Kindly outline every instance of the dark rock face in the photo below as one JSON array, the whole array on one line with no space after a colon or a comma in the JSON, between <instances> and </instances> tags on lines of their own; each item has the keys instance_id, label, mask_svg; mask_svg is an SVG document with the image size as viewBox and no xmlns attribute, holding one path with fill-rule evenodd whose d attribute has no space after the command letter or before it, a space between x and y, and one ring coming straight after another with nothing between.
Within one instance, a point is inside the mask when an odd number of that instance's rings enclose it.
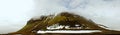
<instances>
[{"instance_id":1,"label":"dark rock face","mask_svg":"<svg viewBox=\"0 0 120 35\"><path fill-rule=\"evenodd\" d=\"M74 14L66 12L63 12L61 13L56 16L49 16L51 15L47 16L41 16L40 19L32 20L34 19L29 20L26 26L25 26L20 30L16 32L12 33L8 33L12 35L16 34L29 35L81 35L79 33L77 34L69 34L71 33L65 34L64 33L58 34L37 34L37 31L40 30L48 30L46 28L49 26L59 23L61 25L67 25L71 27L76 27L75 24L76 24L80 25L78 26L82 28L80 29L78 30L82 30L81 29L84 30L85 29L90 30L88 29L92 30L96 29L102 31L100 34L103 33L101 34L106 33L112 33L113 31L106 29L103 28L97 25L97 24L90 20L88 20L81 16ZM90 34L90 33L85 34L87 35ZM92 33L92 34L96 34L94 33ZM65 30L67 30L66 28ZM73 30L75 30L74 28ZM115 30L114 32L116 32ZM118 34L118 33L117 32L117 34ZM84 34L83 33L83 35L84 35Z\"/></svg>"}]
</instances>

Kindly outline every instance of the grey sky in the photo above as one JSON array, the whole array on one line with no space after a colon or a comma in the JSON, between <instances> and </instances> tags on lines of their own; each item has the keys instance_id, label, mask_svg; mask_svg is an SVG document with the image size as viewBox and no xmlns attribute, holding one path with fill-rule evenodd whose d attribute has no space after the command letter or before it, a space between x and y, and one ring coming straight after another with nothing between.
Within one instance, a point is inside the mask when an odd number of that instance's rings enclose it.
<instances>
[{"instance_id":1,"label":"grey sky","mask_svg":"<svg viewBox=\"0 0 120 35\"><path fill-rule=\"evenodd\" d=\"M95 22L99 24L102 24L109 27L109 29L118 30L120 30L120 13L119 15L120 11L119 13L120 9L119 11L120 7L120 0L0 0L0 33L6 33L16 31L23 27L29 19L33 17L37 17L43 15L55 14L59 13L63 11L66 11L78 14L83 16L94 21Z\"/></svg>"}]
</instances>

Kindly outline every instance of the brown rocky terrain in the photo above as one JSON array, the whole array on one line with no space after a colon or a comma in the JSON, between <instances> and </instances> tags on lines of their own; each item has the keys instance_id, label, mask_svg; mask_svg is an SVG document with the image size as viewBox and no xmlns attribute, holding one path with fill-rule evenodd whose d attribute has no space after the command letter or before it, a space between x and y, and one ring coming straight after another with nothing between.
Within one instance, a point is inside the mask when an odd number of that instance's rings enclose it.
<instances>
[{"instance_id":1,"label":"brown rocky terrain","mask_svg":"<svg viewBox=\"0 0 120 35\"><path fill-rule=\"evenodd\" d=\"M55 16L54 15L42 16L38 19L34 20L32 19L27 22L26 26L24 26L21 30L7 34L6 35L100 35L113 34L120 34L120 32L118 31L111 30L103 28L98 25L91 20L89 20L79 15L74 14L66 12L63 12ZM71 28L69 29L68 29L64 27L60 29L57 30L99 30L103 32L86 33L78 33L74 34L68 33L51 33L41 34L37 33L37 31L42 30L47 31L45 30L49 30L46 28L55 24L64 25L64 26L68 26ZM77 24L80 26L77 26L81 28L76 29L75 26L76 28L75 24ZM2 34L4 35L6 34Z\"/></svg>"}]
</instances>

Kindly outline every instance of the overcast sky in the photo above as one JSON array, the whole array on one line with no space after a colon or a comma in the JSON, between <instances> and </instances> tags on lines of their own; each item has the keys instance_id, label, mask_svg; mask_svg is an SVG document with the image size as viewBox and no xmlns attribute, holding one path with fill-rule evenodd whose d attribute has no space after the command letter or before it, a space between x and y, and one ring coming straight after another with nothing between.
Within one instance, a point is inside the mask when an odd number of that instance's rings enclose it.
<instances>
[{"instance_id":1,"label":"overcast sky","mask_svg":"<svg viewBox=\"0 0 120 35\"><path fill-rule=\"evenodd\" d=\"M92 20L96 23L98 24L102 24L109 27L109 29L118 30L120 30L120 9L119 11L120 7L120 0L0 0L0 33L4 33L13 32L18 30L22 28L27 22L29 20L34 17L34 18L42 15L56 14L61 12L66 11L78 14Z\"/></svg>"}]
</instances>

